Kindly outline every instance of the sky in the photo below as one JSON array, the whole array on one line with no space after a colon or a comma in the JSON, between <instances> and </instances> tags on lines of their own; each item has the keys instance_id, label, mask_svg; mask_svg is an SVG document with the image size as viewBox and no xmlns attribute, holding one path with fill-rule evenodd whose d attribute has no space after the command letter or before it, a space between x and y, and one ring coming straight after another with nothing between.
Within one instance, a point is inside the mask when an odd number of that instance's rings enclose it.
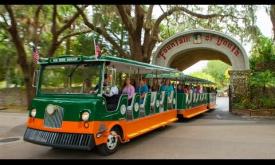
<instances>
[{"instance_id":1,"label":"sky","mask_svg":"<svg viewBox=\"0 0 275 165\"><path fill-rule=\"evenodd\" d=\"M256 13L257 19L256 23L259 28L264 36L269 37L271 37L273 33L272 30L272 24L269 16L266 12L264 7L262 6L260 6L260 7ZM184 69L184 73L189 74L193 72L196 72L202 70L207 65L207 61L205 60L204 60L197 62L197 63L185 70ZM249 57L250 53L249 53L251 49L251 44L246 44L248 45L243 45Z\"/></svg>"}]
</instances>

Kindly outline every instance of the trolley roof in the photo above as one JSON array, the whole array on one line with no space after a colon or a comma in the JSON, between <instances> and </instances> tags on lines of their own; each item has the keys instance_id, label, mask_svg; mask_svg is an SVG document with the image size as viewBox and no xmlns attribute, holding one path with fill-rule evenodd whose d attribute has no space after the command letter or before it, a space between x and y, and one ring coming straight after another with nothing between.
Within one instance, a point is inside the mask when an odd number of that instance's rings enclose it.
<instances>
[{"instance_id":1,"label":"trolley roof","mask_svg":"<svg viewBox=\"0 0 275 165\"><path fill-rule=\"evenodd\" d=\"M66 55L62 56L46 58L40 58L39 60L39 64L43 65L66 64L76 63L91 62L110 62L109 66L110 65L118 70L124 71L128 71L132 69L128 65L133 66L133 68L140 68L138 73L152 73L152 71L160 72L178 72L178 70L171 68L141 62L119 57L114 56L104 55L97 59L95 56L87 56L81 55L77 56L71 55Z\"/></svg>"},{"instance_id":2,"label":"trolley roof","mask_svg":"<svg viewBox=\"0 0 275 165\"><path fill-rule=\"evenodd\" d=\"M156 74L158 75L154 74L146 74L145 78L159 78L176 79L181 80L192 83L196 83L209 84L216 84L212 82L211 81L195 77L183 74L182 72L177 72L175 73L170 73Z\"/></svg>"}]
</instances>

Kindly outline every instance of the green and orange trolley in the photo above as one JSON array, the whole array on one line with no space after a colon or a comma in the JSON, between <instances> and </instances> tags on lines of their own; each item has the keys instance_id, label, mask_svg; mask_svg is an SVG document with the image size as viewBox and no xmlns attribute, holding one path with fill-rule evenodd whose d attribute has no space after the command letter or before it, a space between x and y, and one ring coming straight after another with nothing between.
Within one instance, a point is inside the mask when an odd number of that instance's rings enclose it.
<instances>
[{"instance_id":1,"label":"green and orange trolley","mask_svg":"<svg viewBox=\"0 0 275 165\"><path fill-rule=\"evenodd\" d=\"M150 92L146 93L142 103L140 101L140 94L136 92L129 103L127 94L118 94L110 100L103 95L107 91L104 82L106 74L111 75L111 86L122 83L121 81L128 77L139 79L149 74L158 75L164 74L179 73L177 70L170 68L129 60L113 56L103 56L98 59L94 56L58 56L60 57L44 58L39 60L40 68L36 72L34 79L34 86L36 89L36 94L29 108L29 117L27 123L27 128L24 135L24 140L33 143L58 148L87 150L91 150L96 147L101 155L108 155L114 153L118 148L121 143L129 142L131 139L153 130L167 125L178 120L177 115L182 113L185 116L192 117L192 113L198 112L191 109L211 109L215 104L215 99L211 98L210 94L194 95L190 96L175 93L172 97L165 92ZM93 89L98 89L92 92L85 92L85 81L88 80Z\"/></svg>"}]
</instances>

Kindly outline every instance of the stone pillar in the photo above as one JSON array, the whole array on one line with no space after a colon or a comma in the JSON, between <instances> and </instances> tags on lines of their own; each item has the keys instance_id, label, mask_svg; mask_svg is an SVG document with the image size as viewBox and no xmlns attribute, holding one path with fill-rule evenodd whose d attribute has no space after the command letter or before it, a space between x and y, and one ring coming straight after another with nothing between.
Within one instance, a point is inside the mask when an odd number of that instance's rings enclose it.
<instances>
[{"instance_id":1,"label":"stone pillar","mask_svg":"<svg viewBox=\"0 0 275 165\"><path fill-rule=\"evenodd\" d=\"M230 88L231 92L230 99L229 97L230 102L229 104L231 105L229 111L232 112L232 108L234 108L234 103L238 103L242 101L243 98L245 98L249 97L249 88L248 81L250 74L250 70L231 70L230 72L229 70L230 80Z\"/></svg>"}]
</instances>

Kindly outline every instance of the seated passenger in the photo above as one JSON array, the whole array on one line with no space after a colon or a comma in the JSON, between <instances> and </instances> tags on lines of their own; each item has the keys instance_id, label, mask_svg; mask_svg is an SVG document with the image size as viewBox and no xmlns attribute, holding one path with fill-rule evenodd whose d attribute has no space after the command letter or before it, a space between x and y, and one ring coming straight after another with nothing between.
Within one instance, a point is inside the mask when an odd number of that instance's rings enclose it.
<instances>
[{"instance_id":1,"label":"seated passenger","mask_svg":"<svg viewBox=\"0 0 275 165\"><path fill-rule=\"evenodd\" d=\"M138 80L134 80L134 85L133 85L135 89L135 92L138 93L139 93L139 87L140 85Z\"/></svg>"},{"instance_id":2,"label":"seated passenger","mask_svg":"<svg viewBox=\"0 0 275 165\"><path fill-rule=\"evenodd\" d=\"M144 84L146 84L148 88L148 92L152 91L151 90L151 86L149 84L148 79L144 79Z\"/></svg>"},{"instance_id":3,"label":"seated passenger","mask_svg":"<svg viewBox=\"0 0 275 165\"><path fill-rule=\"evenodd\" d=\"M114 84L112 86L112 75L107 75L107 77L104 81L103 94L108 97L112 97L114 95L118 95L119 93L118 87Z\"/></svg>"},{"instance_id":4,"label":"seated passenger","mask_svg":"<svg viewBox=\"0 0 275 165\"><path fill-rule=\"evenodd\" d=\"M200 86L198 85L197 84L194 88L194 93L200 93Z\"/></svg>"},{"instance_id":5,"label":"seated passenger","mask_svg":"<svg viewBox=\"0 0 275 165\"><path fill-rule=\"evenodd\" d=\"M110 111L115 111L117 107L119 100L120 97L118 87L114 84L113 86L112 83L112 76L110 75L105 76L108 77L104 80L103 91L103 96L106 100L107 106L107 110Z\"/></svg>"},{"instance_id":6,"label":"seated passenger","mask_svg":"<svg viewBox=\"0 0 275 165\"><path fill-rule=\"evenodd\" d=\"M91 80L87 78L87 79L84 80L82 90L83 93L91 93L92 89L92 87Z\"/></svg>"},{"instance_id":7,"label":"seated passenger","mask_svg":"<svg viewBox=\"0 0 275 165\"><path fill-rule=\"evenodd\" d=\"M158 79L154 79L153 82L151 89L152 92L156 92L159 91L160 86L158 82Z\"/></svg>"},{"instance_id":8,"label":"seated passenger","mask_svg":"<svg viewBox=\"0 0 275 165\"><path fill-rule=\"evenodd\" d=\"M135 92L135 89L133 85L132 86L130 82L130 78L127 78L125 81L122 92L122 94L127 94L128 96L128 104L131 104L132 98Z\"/></svg>"},{"instance_id":9,"label":"seated passenger","mask_svg":"<svg viewBox=\"0 0 275 165\"><path fill-rule=\"evenodd\" d=\"M160 91L163 92L161 91L165 91L168 96L170 96L171 92L175 90L174 89L172 85L171 84L169 79L168 78L165 82L165 84L160 87Z\"/></svg>"},{"instance_id":10,"label":"seated passenger","mask_svg":"<svg viewBox=\"0 0 275 165\"><path fill-rule=\"evenodd\" d=\"M140 92L140 104L143 104L144 99L145 95L145 93L148 93L149 92L148 87L145 83L143 79L141 79L139 85L140 83L140 85L137 91L138 91L139 94Z\"/></svg>"},{"instance_id":11,"label":"seated passenger","mask_svg":"<svg viewBox=\"0 0 275 165\"><path fill-rule=\"evenodd\" d=\"M190 90L189 91L189 87L190 86L186 85L184 87L184 93L187 93L188 94Z\"/></svg>"},{"instance_id":12,"label":"seated passenger","mask_svg":"<svg viewBox=\"0 0 275 165\"><path fill-rule=\"evenodd\" d=\"M181 84L179 84L177 89L177 93L184 93L183 85Z\"/></svg>"},{"instance_id":13,"label":"seated passenger","mask_svg":"<svg viewBox=\"0 0 275 165\"><path fill-rule=\"evenodd\" d=\"M189 93L194 93L194 90L192 85L190 85L189 89Z\"/></svg>"}]
</instances>

